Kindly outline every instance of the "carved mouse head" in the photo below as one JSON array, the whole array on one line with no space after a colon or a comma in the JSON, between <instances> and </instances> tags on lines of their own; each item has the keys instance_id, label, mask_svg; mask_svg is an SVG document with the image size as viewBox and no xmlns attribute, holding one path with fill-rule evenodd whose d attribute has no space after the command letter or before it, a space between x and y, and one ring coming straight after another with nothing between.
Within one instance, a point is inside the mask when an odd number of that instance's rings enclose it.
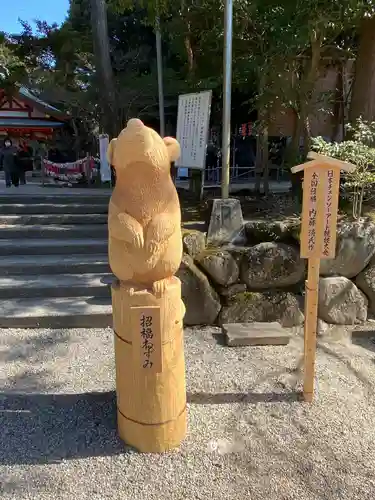
<instances>
[{"instance_id":1,"label":"carved mouse head","mask_svg":"<svg viewBox=\"0 0 375 500\"><path fill-rule=\"evenodd\" d=\"M139 163L146 164L153 169L169 172L170 167L170 163L176 161L180 155L180 146L176 139L169 137L161 138L159 134L152 129L145 126L141 120L137 119L131 119L124 130L120 134L117 139L113 139L109 145L107 153L108 160L115 168L118 175L131 164Z\"/></svg>"}]
</instances>

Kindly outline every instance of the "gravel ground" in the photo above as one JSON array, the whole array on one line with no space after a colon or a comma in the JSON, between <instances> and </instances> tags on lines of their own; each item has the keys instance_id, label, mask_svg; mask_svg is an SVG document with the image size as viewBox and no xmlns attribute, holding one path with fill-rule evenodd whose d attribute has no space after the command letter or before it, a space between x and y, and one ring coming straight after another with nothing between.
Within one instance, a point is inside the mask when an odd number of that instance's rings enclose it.
<instances>
[{"instance_id":1,"label":"gravel ground","mask_svg":"<svg viewBox=\"0 0 375 500\"><path fill-rule=\"evenodd\" d=\"M296 330L288 347L227 348L222 345L218 329L208 328L186 330L186 348L189 409L189 435L179 450L161 455L139 454L123 446L116 436L115 417L113 344L111 330L1 330L0 336L0 499L85 500L162 500L202 499L239 500L375 499L375 432L374 428L375 344L368 340L369 332L363 332L352 340L345 330L332 330L319 340L316 397L314 404L299 403L297 392L300 388L300 364L303 345L301 333ZM375 335L375 323L362 328Z\"/></svg>"}]
</instances>

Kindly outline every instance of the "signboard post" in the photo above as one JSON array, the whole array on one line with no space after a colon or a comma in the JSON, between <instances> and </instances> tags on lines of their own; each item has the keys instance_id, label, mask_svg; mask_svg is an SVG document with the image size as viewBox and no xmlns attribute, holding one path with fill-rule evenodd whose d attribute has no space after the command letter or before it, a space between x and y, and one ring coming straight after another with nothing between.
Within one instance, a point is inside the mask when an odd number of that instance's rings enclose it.
<instances>
[{"instance_id":1,"label":"signboard post","mask_svg":"<svg viewBox=\"0 0 375 500\"><path fill-rule=\"evenodd\" d=\"M180 144L181 150L180 158L176 161L175 165L178 169L178 177L188 177L189 169L202 171L199 173L201 180L201 192L203 189L204 173L206 158L206 151L209 129L212 93L211 91L204 91L204 92L182 95L179 96L178 110L177 129L176 137Z\"/></svg>"},{"instance_id":2,"label":"signboard post","mask_svg":"<svg viewBox=\"0 0 375 500\"><path fill-rule=\"evenodd\" d=\"M230 175L230 153L231 131L231 100L232 78L232 49L233 27L233 0L225 0L224 19L224 40L223 67L224 71L223 86L223 108L222 143L222 199L229 199Z\"/></svg>"},{"instance_id":3,"label":"signboard post","mask_svg":"<svg viewBox=\"0 0 375 500\"><path fill-rule=\"evenodd\" d=\"M336 247L336 233L339 193L340 171L352 172L356 167L351 164L312 152L308 156L312 161L291 168L292 174L304 170L302 214L300 245L302 258L308 259L308 274L305 289L304 363L304 377L303 394L305 401L312 402L314 391L315 361L316 355L316 343L320 260L334 258Z\"/></svg>"}]
</instances>

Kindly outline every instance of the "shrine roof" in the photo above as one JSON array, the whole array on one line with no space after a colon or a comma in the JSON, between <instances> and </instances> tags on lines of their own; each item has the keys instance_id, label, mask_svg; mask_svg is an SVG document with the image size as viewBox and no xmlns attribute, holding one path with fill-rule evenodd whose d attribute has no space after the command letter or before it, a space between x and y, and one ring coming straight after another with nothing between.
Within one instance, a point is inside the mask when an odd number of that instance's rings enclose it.
<instances>
[{"instance_id":1,"label":"shrine roof","mask_svg":"<svg viewBox=\"0 0 375 500\"><path fill-rule=\"evenodd\" d=\"M69 119L69 116L65 113L53 106L40 99L38 96L29 89L23 86L18 88L19 97L27 101L31 104L40 109L45 113L59 119Z\"/></svg>"}]
</instances>

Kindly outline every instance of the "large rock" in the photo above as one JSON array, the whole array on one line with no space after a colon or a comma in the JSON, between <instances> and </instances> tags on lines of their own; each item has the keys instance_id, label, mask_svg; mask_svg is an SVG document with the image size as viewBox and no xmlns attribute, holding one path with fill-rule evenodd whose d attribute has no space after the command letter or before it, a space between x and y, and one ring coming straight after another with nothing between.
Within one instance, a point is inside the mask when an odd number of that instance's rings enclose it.
<instances>
[{"instance_id":1,"label":"large rock","mask_svg":"<svg viewBox=\"0 0 375 500\"><path fill-rule=\"evenodd\" d=\"M176 274L182 282L182 296L186 309L186 313L184 321L186 325L198 325L205 324L210 325L215 323L221 308L220 298L210 284L207 278L197 267L194 263L192 258L185 254L183 257L181 265L179 270Z\"/></svg>"},{"instance_id":2,"label":"large rock","mask_svg":"<svg viewBox=\"0 0 375 500\"><path fill-rule=\"evenodd\" d=\"M239 277L239 267L236 261L228 251L217 249L205 249L196 259L204 270L217 285L228 286L236 283Z\"/></svg>"},{"instance_id":3,"label":"large rock","mask_svg":"<svg viewBox=\"0 0 375 500\"><path fill-rule=\"evenodd\" d=\"M253 245L264 242L277 241L286 242L300 239L299 235L301 223L299 218L295 218L291 219L287 219L278 221L260 220L252 220L245 223L245 232L247 240L247 243Z\"/></svg>"},{"instance_id":4,"label":"large rock","mask_svg":"<svg viewBox=\"0 0 375 500\"><path fill-rule=\"evenodd\" d=\"M300 326L304 321L304 316L300 308L300 302L296 296L290 293L281 291L274 291L272 292L259 293L253 292L247 292L239 294L232 298L228 306L224 306L219 317L219 324L222 325L228 323L265 322L277 322L285 327Z\"/></svg>"},{"instance_id":5,"label":"large rock","mask_svg":"<svg viewBox=\"0 0 375 500\"><path fill-rule=\"evenodd\" d=\"M333 324L349 325L361 322L366 321L367 317L367 309L368 301L365 295L359 290L355 284L345 277L329 277L325 278L321 278L319 282L319 290L318 313L319 318L328 323Z\"/></svg>"},{"instance_id":6,"label":"large rock","mask_svg":"<svg viewBox=\"0 0 375 500\"><path fill-rule=\"evenodd\" d=\"M206 237L204 233L200 231L196 230L189 230L183 229L182 235L184 251L188 254L194 259L198 255L206 248Z\"/></svg>"},{"instance_id":7,"label":"large rock","mask_svg":"<svg viewBox=\"0 0 375 500\"><path fill-rule=\"evenodd\" d=\"M321 261L320 275L324 276L344 276L348 278L352 278L358 275L367 265L372 257L375 253L375 225L370 219L361 219L354 222L345 221L338 224L337 233L336 256L334 259L325 259Z\"/></svg>"},{"instance_id":8,"label":"large rock","mask_svg":"<svg viewBox=\"0 0 375 500\"><path fill-rule=\"evenodd\" d=\"M240 293L246 292L247 288L245 284L240 283L236 283L227 287L218 287L217 290L220 296L227 300L228 300L237 294Z\"/></svg>"},{"instance_id":9,"label":"large rock","mask_svg":"<svg viewBox=\"0 0 375 500\"><path fill-rule=\"evenodd\" d=\"M246 254L242 259L240 273L242 282L246 283L249 288L254 289L258 289L279 288L294 285L302 281L305 275L305 261L300 258L298 248L286 244L271 242L259 244L249 248Z\"/></svg>"},{"instance_id":10,"label":"large rock","mask_svg":"<svg viewBox=\"0 0 375 500\"><path fill-rule=\"evenodd\" d=\"M368 266L356 277L355 282L358 287L361 291L365 293L365 294L369 300L369 306L372 313L375 314L375 257L373 257L370 262Z\"/></svg>"}]
</instances>

